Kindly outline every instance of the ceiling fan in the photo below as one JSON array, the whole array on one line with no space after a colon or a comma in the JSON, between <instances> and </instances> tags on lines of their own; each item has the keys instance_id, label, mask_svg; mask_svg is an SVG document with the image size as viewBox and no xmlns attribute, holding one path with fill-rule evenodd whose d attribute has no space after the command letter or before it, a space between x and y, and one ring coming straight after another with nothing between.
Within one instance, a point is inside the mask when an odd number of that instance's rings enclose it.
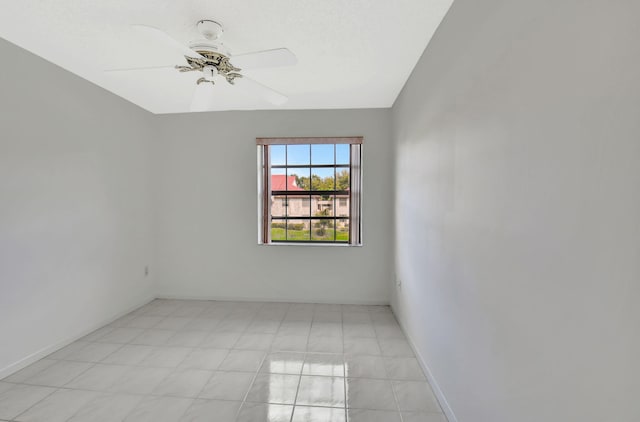
<instances>
[{"instance_id":1,"label":"ceiling fan","mask_svg":"<svg viewBox=\"0 0 640 422\"><path fill-rule=\"evenodd\" d=\"M164 66L107 70L107 72L125 72L167 68L174 68L180 72L200 72L200 76L196 81L196 87L190 107L191 111L204 111L210 109L215 98L215 91L213 87L218 81L223 80L252 95L258 96L275 105L282 105L288 100L286 96L252 79L241 73L244 69L251 69L290 66L297 64L297 58L292 52L285 48L266 50L233 56L219 40L223 32L223 26L216 21L205 19L197 22L196 26L203 38L192 42L187 47L160 29L145 25L131 25L135 30L147 37L163 44L167 47L182 53L186 60L186 65Z\"/></svg>"}]
</instances>

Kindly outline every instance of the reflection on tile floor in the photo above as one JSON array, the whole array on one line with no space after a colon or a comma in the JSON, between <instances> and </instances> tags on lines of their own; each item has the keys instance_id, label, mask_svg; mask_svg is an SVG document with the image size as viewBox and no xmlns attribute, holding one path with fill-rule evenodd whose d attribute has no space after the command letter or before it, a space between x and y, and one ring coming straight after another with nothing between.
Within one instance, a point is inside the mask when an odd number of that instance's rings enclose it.
<instances>
[{"instance_id":1,"label":"reflection on tile floor","mask_svg":"<svg viewBox=\"0 0 640 422\"><path fill-rule=\"evenodd\" d=\"M12 375L0 381L0 421L39 422L114 422L118 421L189 422L203 421L234 422L447 422L409 346L389 307L199 301L156 300Z\"/></svg>"}]
</instances>

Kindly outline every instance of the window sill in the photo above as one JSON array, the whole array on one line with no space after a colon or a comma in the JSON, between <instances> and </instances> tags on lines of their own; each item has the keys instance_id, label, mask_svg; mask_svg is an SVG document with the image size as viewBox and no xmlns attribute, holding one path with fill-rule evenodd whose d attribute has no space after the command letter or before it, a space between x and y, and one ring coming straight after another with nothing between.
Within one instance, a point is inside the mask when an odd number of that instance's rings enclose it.
<instances>
[{"instance_id":1,"label":"window sill","mask_svg":"<svg viewBox=\"0 0 640 422\"><path fill-rule=\"evenodd\" d=\"M295 242L276 242L274 243L258 243L259 246L292 246L315 247L361 247L364 245L360 244L335 243L311 243L303 242L305 243Z\"/></svg>"}]
</instances>

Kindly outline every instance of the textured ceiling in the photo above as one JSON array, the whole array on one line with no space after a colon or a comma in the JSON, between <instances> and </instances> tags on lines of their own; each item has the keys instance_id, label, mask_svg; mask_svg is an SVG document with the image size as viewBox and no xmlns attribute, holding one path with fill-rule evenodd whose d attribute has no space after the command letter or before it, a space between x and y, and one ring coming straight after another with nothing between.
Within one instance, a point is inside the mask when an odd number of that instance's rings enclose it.
<instances>
[{"instance_id":1,"label":"textured ceiling","mask_svg":"<svg viewBox=\"0 0 640 422\"><path fill-rule=\"evenodd\" d=\"M390 107L394 101L453 0L268 0L206 0L22 0L3 3L0 15L0 36L154 113L188 112L197 77L195 73L181 74L172 69L105 74L106 69L186 64L181 55L139 35L130 25L135 24L151 25L162 29L183 43L200 38L194 23L201 19L213 19L223 24L225 30L222 40L233 54L283 47L290 49L298 58L297 66L284 68L247 70L246 75L288 96L290 100L283 106L273 106L260 98L249 96L222 81L215 86L214 110L363 108Z\"/></svg>"}]
</instances>

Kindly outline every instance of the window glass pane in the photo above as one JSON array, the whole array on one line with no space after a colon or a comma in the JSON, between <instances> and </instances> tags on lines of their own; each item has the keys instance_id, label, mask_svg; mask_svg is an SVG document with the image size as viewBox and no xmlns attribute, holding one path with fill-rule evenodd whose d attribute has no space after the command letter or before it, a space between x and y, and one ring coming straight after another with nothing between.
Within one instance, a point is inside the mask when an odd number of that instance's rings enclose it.
<instances>
[{"instance_id":1,"label":"window glass pane","mask_svg":"<svg viewBox=\"0 0 640 422\"><path fill-rule=\"evenodd\" d=\"M311 147L311 164L319 165L330 164L334 164L334 152L335 144L312 144Z\"/></svg>"},{"instance_id":2,"label":"window glass pane","mask_svg":"<svg viewBox=\"0 0 640 422\"><path fill-rule=\"evenodd\" d=\"M288 195L288 216L293 217L311 217L311 210L310 205L311 201L309 195Z\"/></svg>"},{"instance_id":3,"label":"window glass pane","mask_svg":"<svg viewBox=\"0 0 640 422\"><path fill-rule=\"evenodd\" d=\"M321 195L317 195L312 197L312 208L313 216L332 217L334 216L334 200L333 195L329 195L325 196Z\"/></svg>"},{"instance_id":4,"label":"window glass pane","mask_svg":"<svg viewBox=\"0 0 640 422\"><path fill-rule=\"evenodd\" d=\"M335 212L336 216L341 217L348 217L350 212L349 201L349 195L337 195L336 199L335 208Z\"/></svg>"},{"instance_id":5,"label":"window glass pane","mask_svg":"<svg viewBox=\"0 0 640 422\"><path fill-rule=\"evenodd\" d=\"M283 218L287 216L287 198L284 196L271 196L271 216L274 218Z\"/></svg>"},{"instance_id":6,"label":"window glass pane","mask_svg":"<svg viewBox=\"0 0 640 422\"><path fill-rule=\"evenodd\" d=\"M335 190L334 175L334 168L312 168L311 190Z\"/></svg>"},{"instance_id":7,"label":"window glass pane","mask_svg":"<svg viewBox=\"0 0 640 422\"><path fill-rule=\"evenodd\" d=\"M286 185L288 191L293 192L309 191L311 187L310 176L311 168L286 168L288 175Z\"/></svg>"},{"instance_id":8,"label":"window glass pane","mask_svg":"<svg viewBox=\"0 0 640 422\"><path fill-rule=\"evenodd\" d=\"M270 149L271 163L271 165L285 165L285 145L272 145Z\"/></svg>"},{"instance_id":9,"label":"window glass pane","mask_svg":"<svg viewBox=\"0 0 640 422\"><path fill-rule=\"evenodd\" d=\"M349 165L350 163L350 145L348 144L337 144L336 147L336 164L341 165Z\"/></svg>"},{"instance_id":10,"label":"window glass pane","mask_svg":"<svg viewBox=\"0 0 640 422\"><path fill-rule=\"evenodd\" d=\"M309 231L310 224L310 220L289 220L287 227L287 241L302 241L310 239L310 229Z\"/></svg>"},{"instance_id":11,"label":"window glass pane","mask_svg":"<svg viewBox=\"0 0 640 422\"><path fill-rule=\"evenodd\" d=\"M312 219L311 222L312 222L311 239L313 241L334 241L334 219L319 220L321 219Z\"/></svg>"},{"instance_id":12,"label":"window glass pane","mask_svg":"<svg viewBox=\"0 0 640 422\"><path fill-rule=\"evenodd\" d=\"M310 165L310 145L287 145L287 165Z\"/></svg>"},{"instance_id":13,"label":"window glass pane","mask_svg":"<svg viewBox=\"0 0 640 422\"><path fill-rule=\"evenodd\" d=\"M350 172L349 168L343 167L337 167L336 170L336 190L343 191L350 190Z\"/></svg>"},{"instance_id":14,"label":"window glass pane","mask_svg":"<svg viewBox=\"0 0 640 422\"><path fill-rule=\"evenodd\" d=\"M348 242L349 240L349 220L347 219L338 219L336 223L336 241L341 242Z\"/></svg>"},{"instance_id":15,"label":"window glass pane","mask_svg":"<svg viewBox=\"0 0 640 422\"><path fill-rule=\"evenodd\" d=\"M271 223L271 240L276 241L280 240L281 241L286 240L285 235L286 237L286 224L285 220L274 219Z\"/></svg>"},{"instance_id":16,"label":"window glass pane","mask_svg":"<svg viewBox=\"0 0 640 422\"><path fill-rule=\"evenodd\" d=\"M286 168L271 168L271 190L274 191L284 189L286 177Z\"/></svg>"}]
</instances>

